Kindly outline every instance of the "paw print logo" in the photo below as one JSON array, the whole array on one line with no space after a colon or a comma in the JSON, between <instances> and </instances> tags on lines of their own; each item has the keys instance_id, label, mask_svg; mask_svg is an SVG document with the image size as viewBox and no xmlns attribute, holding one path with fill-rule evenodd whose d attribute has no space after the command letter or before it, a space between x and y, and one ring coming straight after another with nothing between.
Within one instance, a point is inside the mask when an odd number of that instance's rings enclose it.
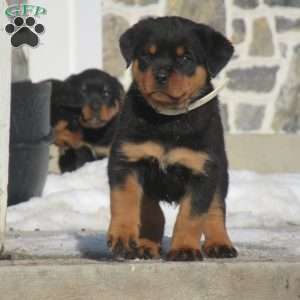
<instances>
[{"instance_id":1,"label":"paw print logo","mask_svg":"<svg viewBox=\"0 0 300 300\"><path fill-rule=\"evenodd\" d=\"M11 43L13 47L18 47L24 44L26 44L32 47L33 47L37 46L39 42L39 37L37 36L43 33L45 29L43 25L41 24L36 24L36 20L32 17L27 17L26 19L22 17L17 17L13 20L12 24L7 24L5 28L5 31L9 34L11 34Z\"/></svg>"}]
</instances>

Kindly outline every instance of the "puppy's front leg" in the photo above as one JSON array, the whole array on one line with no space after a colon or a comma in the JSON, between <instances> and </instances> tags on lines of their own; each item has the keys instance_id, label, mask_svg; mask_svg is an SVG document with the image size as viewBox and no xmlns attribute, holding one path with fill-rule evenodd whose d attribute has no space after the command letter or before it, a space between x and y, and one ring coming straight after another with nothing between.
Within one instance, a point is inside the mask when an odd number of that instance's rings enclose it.
<instances>
[{"instance_id":1,"label":"puppy's front leg","mask_svg":"<svg viewBox=\"0 0 300 300\"><path fill-rule=\"evenodd\" d=\"M108 233L107 242L115 257L121 257L131 259L137 257L137 251L140 226L140 211L142 194L142 190L136 176L133 174L128 174L125 178L123 183L111 187L110 195L111 201L111 219Z\"/></svg>"},{"instance_id":2,"label":"puppy's front leg","mask_svg":"<svg viewBox=\"0 0 300 300\"><path fill-rule=\"evenodd\" d=\"M225 224L225 202L217 192L214 195L207 213L205 219L203 231L205 238L205 242L203 248L206 256L213 258L230 258L237 257L238 254L231 241L227 232Z\"/></svg>"}]
</instances>

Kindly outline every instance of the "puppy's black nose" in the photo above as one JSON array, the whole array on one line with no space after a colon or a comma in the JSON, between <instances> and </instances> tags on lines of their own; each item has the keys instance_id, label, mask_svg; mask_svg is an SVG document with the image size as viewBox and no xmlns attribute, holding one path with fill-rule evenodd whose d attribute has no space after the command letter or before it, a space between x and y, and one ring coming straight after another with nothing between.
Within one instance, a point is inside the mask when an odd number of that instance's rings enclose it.
<instances>
[{"instance_id":1,"label":"puppy's black nose","mask_svg":"<svg viewBox=\"0 0 300 300\"><path fill-rule=\"evenodd\" d=\"M167 70L162 70L158 71L155 75L155 79L157 83L161 85L166 84L168 78L168 74L169 75Z\"/></svg>"},{"instance_id":2,"label":"puppy's black nose","mask_svg":"<svg viewBox=\"0 0 300 300\"><path fill-rule=\"evenodd\" d=\"M91 108L96 115L100 109L100 104L96 102L92 102L90 105Z\"/></svg>"}]
</instances>

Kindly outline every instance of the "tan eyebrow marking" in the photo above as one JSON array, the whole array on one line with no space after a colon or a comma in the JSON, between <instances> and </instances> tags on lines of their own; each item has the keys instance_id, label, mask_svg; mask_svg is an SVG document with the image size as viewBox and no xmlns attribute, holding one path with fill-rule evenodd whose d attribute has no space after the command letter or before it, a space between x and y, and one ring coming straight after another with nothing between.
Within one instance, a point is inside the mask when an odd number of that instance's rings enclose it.
<instances>
[{"instance_id":1,"label":"tan eyebrow marking","mask_svg":"<svg viewBox=\"0 0 300 300\"><path fill-rule=\"evenodd\" d=\"M157 46L153 44L148 48L148 53L152 55L155 55L157 52Z\"/></svg>"},{"instance_id":2,"label":"tan eyebrow marking","mask_svg":"<svg viewBox=\"0 0 300 300\"><path fill-rule=\"evenodd\" d=\"M184 47L180 46L179 45L176 49L176 55L179 56L183 56L185 54L185 50Z\"/></svg>"}]
</instances>

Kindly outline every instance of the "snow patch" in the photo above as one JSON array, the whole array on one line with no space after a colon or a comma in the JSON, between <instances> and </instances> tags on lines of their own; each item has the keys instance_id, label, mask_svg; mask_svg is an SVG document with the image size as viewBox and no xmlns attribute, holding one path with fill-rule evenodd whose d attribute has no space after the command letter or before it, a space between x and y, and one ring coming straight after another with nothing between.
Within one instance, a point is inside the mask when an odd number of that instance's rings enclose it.
<instances>
[{"instance_id":1,"label":"snow patch","mask_svg":"<svg viewBox=\"0 0 300 300\"><path fill-rule=\"evenodd\" d=\"M87 164L74 172L61 175L49 174L42 197L35 197L26 202L8 208L7 225L15 230L30 231L38 229L44 231L77 231L83 228L87 230L106 231L110 218L108 181L106 172L107 160L103 160ZM300 174L281 174L263 175L247 171L231 171L229 193L227 199L227 225L232 228L244 228L271 227L291 225L300 225ZM177 212L177 207L168 204L162 203L162 207L166 217L166 223L165 236L171 236Z\"/></svg>"}]
</instances>

